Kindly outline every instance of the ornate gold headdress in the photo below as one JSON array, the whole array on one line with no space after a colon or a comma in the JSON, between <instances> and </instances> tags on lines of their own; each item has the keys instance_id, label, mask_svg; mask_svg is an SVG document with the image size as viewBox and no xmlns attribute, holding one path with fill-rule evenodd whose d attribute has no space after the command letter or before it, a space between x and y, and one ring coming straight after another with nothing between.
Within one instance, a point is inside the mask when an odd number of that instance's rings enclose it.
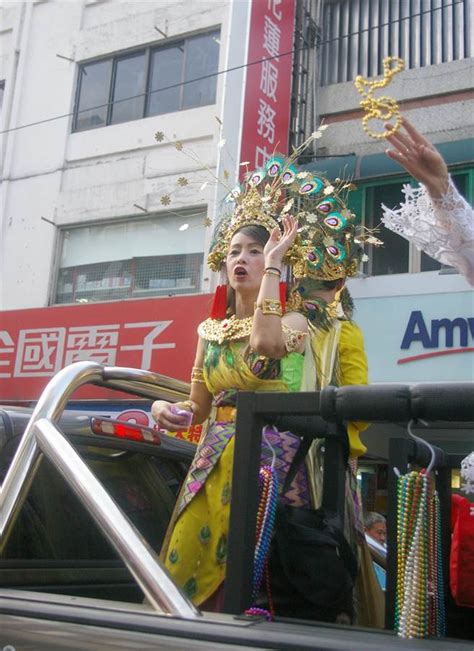
<instances>
[{"instance_id":1,"label":"ornate gold headdress","mask_svg":"<svg viewBox=\"0 0 474 651\"><path fill-rule=\"evenodd\" d=\"M299 222L299 234L294 244L287 253L284 261L291 267L295 279L310 278L324 280L333 280L356 274L363 254L361 244L368 237L359 232L356 215L348 209L346 202L347 194L356 186L338 179L333 184L320 174L316 175L297 166L294 161L315 137L316 132L288 158L274 154L262 169L247 174L245 182L230 192L225 199L226 206L234 209L217 224L212 240L208 260L209 267L215 271L220 270L225 259L233 235L241 228L248 225L261 225L270 233L285 214L291 213ZM371 243L379 243L373 237Z\"/></svg>"},{"instance_id":2,"label":"ornate gold headdress","mask_svg":"<svg viewBox=\"0 0 474 651\"><path fill-rule=\"evenodd\" d=\"M347 195L356 187L351 183L336 179L333 183L320 174L316 175L295 165L299 156L316 139L321 137L327 125L322 125L299 147L294 149L289 157L274 153L263 168L246 174L244 183L230 190L224 200L225 213L215 228L211 241L208 263L211 270L218 271L222 269L234 234L243 227L253 225L263 226L270 234L275 227L280 227L280 221L285 214L291 213L299 223L298 236L284 259L298 283L297 291L304 297L306 289L310 293L318 282L335 280L355 275L364 256L362 243L382 244L358 224L357 216L346 206ZM213 318L224 318L226 306L225 285L218 285L212 311ZM228 190L229 172L224 172L225 181L216 178L211 170L206 166L211 175ZM194 155L183 150L183 144L179 141L174 141L175 148L198 161ZM167 206L170 202L170 194L162 196L162 203ZM154 136L159 143L166 137L161 131ZM181 187L188 184L186 178L180 177L177 182Z\"/></svg>"}]
</instances>

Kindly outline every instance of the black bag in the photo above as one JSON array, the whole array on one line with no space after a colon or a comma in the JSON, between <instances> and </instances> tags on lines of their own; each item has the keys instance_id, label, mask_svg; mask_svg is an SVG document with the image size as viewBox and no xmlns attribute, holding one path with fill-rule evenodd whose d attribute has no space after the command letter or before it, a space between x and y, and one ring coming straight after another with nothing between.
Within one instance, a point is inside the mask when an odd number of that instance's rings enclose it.
<instances>
[{"instance_id":1,"label":"black bag","mask_svg":"<svg viewBox=\"0 0 474 651\"><path fill-rule=\"evenodd\" d=\"M349 619L353 617L353 589L357 573L357 559L344 535L339 517L325 512L322 508L318 510L287 505L280 497L278 501L273 535L269 556L270 583L276 615L334 622L337 616L345 613ZM289 488L299 466L303 462L311 442L307 439L302 441L288 472L282 494Z\"/></svg>"},{"instance_id":2,"label":"black bag","mask_svg":"<svg viewBox=\"0 0 474 651\"><path fill-rule=\"evenodd\" d=\"M334 621L338 615L345 613L350 619L353 615L353 588L357 572L357 561L339 525L338 519L328 517L322 509L317 510L287 505L280 500L278 504L274 533L269 560L271 587L275 610L277 615L329 621Z\"/></svg>"}]
</instances>

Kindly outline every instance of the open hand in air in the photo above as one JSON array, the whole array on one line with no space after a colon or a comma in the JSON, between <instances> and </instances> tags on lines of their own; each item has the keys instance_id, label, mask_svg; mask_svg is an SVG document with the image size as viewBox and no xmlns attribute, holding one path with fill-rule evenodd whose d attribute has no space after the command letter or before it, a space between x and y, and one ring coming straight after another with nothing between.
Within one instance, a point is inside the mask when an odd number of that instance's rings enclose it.
<instances>
[{"instance_id":1,"label":"open hand in air","mask_svg":"<svg viewBox=\"0 0 474 651\"><path fill-rule=\"evenodd\" d=\"M424 184L431 197L438 198L447 191L449 180L449 174L445 161L435 147L404 117L402 128L385 139L392 145L393 149L387 149L386 154L401 165L418 181Z\"/></svg>"},{"instance_id":2,"label":"open hand in air","mask_svg":"<svg viewBox=\"0 0 474 651\"><path fill-rule=\"evenodd\" d=\"M283 228L283 234L277 226L272 232L269 239L266 244L263 252L264 254L266 266L275 265L281 265L281 264L286 253L293 243L297 235L298 223L296 219L291 215L286 215L282 218Z\"/></svg>"}]
</instances>

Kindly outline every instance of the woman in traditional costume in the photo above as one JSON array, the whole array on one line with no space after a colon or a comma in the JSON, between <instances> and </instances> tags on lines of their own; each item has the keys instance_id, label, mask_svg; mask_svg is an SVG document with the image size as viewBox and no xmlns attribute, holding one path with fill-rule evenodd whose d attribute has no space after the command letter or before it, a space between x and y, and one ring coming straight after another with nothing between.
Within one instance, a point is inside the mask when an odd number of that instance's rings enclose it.
<instances>
[{"instance_id":1,"label":"woman in traditional costume","mask_svg":"<svg viewBox=\"0 0 474 651\"><path fill-rule=\"evenodd\" d=\"M249 175L245 184L230 193L228 199L234 206L232 213L217 225L208 261L210 268L223 276L217 289L211 316L198 327L199 339L191 380L190 400L173 405L164 401L154 402L152 415L162 429L177 430L188 424L209 420L179 497L161 553L162 559L173 578L195 604L209 610L221 610L226 563L237 394L240 390L282 392L318 390L329 384L367 384L367 365L361 331L351 320L352 304L344 284L345 278L355 274L362 255L355 216L347 209L343 197L349 187L341 182L334 185L297 168L291 159L273 156L263 169ZM290 505L317 508L320 502L319 461L320 446L314 443L282 499ZM301 438L289 432L279 432L273 428L263 433L262 464L276 455L275 466L281 488ZM348 423L350 455L354 459L365 451L358 434L366 426L361 423ZM350 516L352 530L357 517L357 505ZM357 525L363 539L363 525ZM357 534L351 533L352 543Z\"/></svg>"}]
</instances>

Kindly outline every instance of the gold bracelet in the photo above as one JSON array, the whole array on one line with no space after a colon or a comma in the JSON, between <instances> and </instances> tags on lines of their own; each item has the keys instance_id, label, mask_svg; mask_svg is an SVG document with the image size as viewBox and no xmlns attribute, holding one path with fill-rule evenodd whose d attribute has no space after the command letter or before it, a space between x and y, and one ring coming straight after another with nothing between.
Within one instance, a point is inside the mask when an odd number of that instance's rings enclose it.
<instances>
[{"instance_id":1,"label":"gold bracelet","mask_svg":"<svg viewBox=\"0 0 474 651\"><path fill-rule=\"evenodd\" d=\"M205 384L205 382L203 372L203 368L201 367L194 366L193 368L192 366L191 377L191 383L201 383Z\"/></svg>"},{"instance_id":2,"label":"gold bracelet","mask_svg":"<svg viewBox=\"0 0 474 651\"><path fill-rule=\"evenodd\" d=\"M266 269L264 272L264 276L271 275L273 275L279 278L281 277L281 273L271 269Z\"/></svg>"},{"instance_id":3,"label":"gold bracelet","mask_svg":"<svg viewBox=\"0 0 474 651\"><path fill-rule=\"evenodd\" d=\"M277 267L269 266L267 267L265 267L264 271L266 272L272 270L278 274L279 275L281 275L281 269Z\"/></svg>"},{"instance_id":4,"label":"gold bracelet","mask_svg":"<svg viewBox=\"0 0 474 651\"><path fill-rule=\"evenodd\" d=\"M270 299L263 299L261 304L255 304L255 309L260 309L263 315L273 315L281 317L283 314L282 305L280 300Z\"/></svg>"},{"instance_id":5,"label":"gold bracelet","mask_svg":"<svg viewBox=\"0 0 474 651\"><path fill-rule=\"evenodd\" d=\"M182 401L181 400L178 404L182 405L185 409L187 411L189 411L194 414L194 403L189 398L188 400Z\"/></svg>"}]
</instances>

